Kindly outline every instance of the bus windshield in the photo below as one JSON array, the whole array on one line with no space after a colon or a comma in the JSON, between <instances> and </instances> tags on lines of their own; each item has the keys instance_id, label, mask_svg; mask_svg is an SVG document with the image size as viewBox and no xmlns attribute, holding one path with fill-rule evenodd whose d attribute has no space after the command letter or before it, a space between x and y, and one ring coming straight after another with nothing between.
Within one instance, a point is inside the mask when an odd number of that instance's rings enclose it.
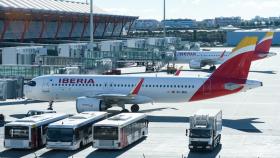
<instances>
[{"instance_id":1,"label":"bus windshield","mask_svg":"<svg viewBox=\"0 0 280 158\"><path fill-rule=\"evenodd\" d=\"M94 129L94 139L101 140L118 140L118 129L117 127L103 126L95 126Z\"/></svg>"},{"instance_id":2,"label":"bus windshield","mask_svg":"<svg viewBox=\"0 0 280 158\"><path fill-rule=\"evenodd\" d=\"M48 128L47 133L47 141L54 142L59 142L57 141L64 142L72 142L73 140L73 136L74 134L73 129L69 128Z\"/></svg>"},{"instance_id":3,"label":"bus windshield","mask_svg":"<svg viewBox=\"0 0 280 158\"><path fill-rule=\"evenodd\" d=\"M193 138L210 138L211 136L211 131L208 129L191 129L190 132L190 137Z\"/></svg>"},{"instance_id":4,"label":"bus windshield","mask_svg":"<svg viewBox=\"0 0 280 158\"><path fill-rule=\"evenodd\" d=\"M25 140L29 138L29 127L25 126L6 126L5 129L5 139L25 139Z\"/></svg>"}]
</instances>

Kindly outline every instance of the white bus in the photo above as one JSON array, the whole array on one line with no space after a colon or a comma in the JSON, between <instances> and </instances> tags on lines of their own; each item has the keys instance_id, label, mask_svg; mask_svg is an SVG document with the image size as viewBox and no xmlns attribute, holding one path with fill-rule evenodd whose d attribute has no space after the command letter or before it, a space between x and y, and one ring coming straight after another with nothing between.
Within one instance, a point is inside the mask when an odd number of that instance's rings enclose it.
<instances>
[{"instance_id":1,"label":"white bus","mask_svg":"<svg viewBox=\"0 0 280 158\"><path fill-rule=\"evenodd\" d=\"M148 123L147 116L146 114L134 113L122 113L97 123L93 125L93 146L94 148L103 149L120 149L124 148L138 140L144 137L148 134Z\"/></svg>"},{"instance_id":2,"label":"white bus","mask_svg":"<svg viewBox=\"0 0 280 158\"><path fill-rule=\"evenodd\" d=\"M46 133L48 124L61 120L70 116L66 114L52 113L46 113L48 114L36 115L32 116L16 120L16 121L9 123L4 126L4 147L7 148L28 149L30 149L40 147L46 144Z\"/></svg>"},{"instance_id":3,"label":"white bus","mask_svg":"<svg viewBox=\"0 0 280 158\"><path fill-rule=\"evenodd\" d=\"M92 143L93 139L92 134L92 125L97 122L101 121L107 117L107 112L85 112L78 114L51 124L48 126L47 135L47 143L46 147L50 149L57 149L72 150L76 150L82 146Z\"/></svg>"}]
</instances>

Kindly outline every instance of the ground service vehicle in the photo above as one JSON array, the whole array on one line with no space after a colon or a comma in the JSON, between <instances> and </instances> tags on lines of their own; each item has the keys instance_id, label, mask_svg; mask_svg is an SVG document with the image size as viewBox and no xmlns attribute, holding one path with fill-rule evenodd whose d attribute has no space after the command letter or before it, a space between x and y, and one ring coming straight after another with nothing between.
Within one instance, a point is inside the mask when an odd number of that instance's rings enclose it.
<instances>
[{"instance_id":1,"label":"ground service vehicle","mask_svg":"<svg viewBox=\"0 0 280 158\"><path fill-rule=\"evenodd\" d=\"M138 140L144 137L148 134L148 122L146 114L134 113L123 113L118 115L117 115L97 123L93 125L93 146L94 148L105 149L120 149L124 148Z\"/></svg>"},{"instance_id":2,"label":"ground service vehicle","mask_svg":"<svg viewBox=\"0 0 280 158\"><path fill-rule=\"evenodd\" d=\"M192 116L190 118L189 139L189 147L190 151L195 151L193 150L199 149L212 150L219 145L221 139L222 123L222 112L221 110L213 109L203 109L201 110L200 110Z\"/></svg>"},{"instance_id":3,"label":"ground service vehicle","mask_svg":"<svg viewBox=\"0 0 280 158\"><path fill-rule=\"evenodd\" d=\"M69 115L65 114L53 113L47 113L49 114L36 115L19 119L13 122L9 123L4 126L4 147L8 148L29 149L40 147L46 144L46 137L47 127L49 124L68 117Z\"/></svg>"},{"instance_id":4,"label":"ground service vehicle","mask_svg":"<svg viewBox=\"0 0 280 158\"><path fill-rule=\"evenodd\" d=\"M62 120L53 123L48 126L47 135L47 142L46 147L50 149L59 149L72 150L76 150L82 146L92 143L93 139L92 134L92 126L93 124L106 118L107 116L107 112L84 112L79 114L78 114Z\"/></svg>"}]
</instances>

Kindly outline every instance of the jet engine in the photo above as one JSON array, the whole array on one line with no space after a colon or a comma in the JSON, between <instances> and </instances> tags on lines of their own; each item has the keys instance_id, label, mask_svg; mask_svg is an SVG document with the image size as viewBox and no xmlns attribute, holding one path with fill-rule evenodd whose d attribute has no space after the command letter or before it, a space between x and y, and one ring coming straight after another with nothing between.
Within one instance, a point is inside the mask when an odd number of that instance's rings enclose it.
<instances>
[{"instance_id":1,"label":"jet engine","mask_svg":"<svg viewBox=\"0 0 280 158\"><path fill-rule=\"evenodd\" d=\"M107 108L103 105L102 100L94 98L84 97L80 97L76 99L76 109L78 113L79 113L87 111L103 111Z\"/></svg>"},{"instance_id":2,"label":"jet engine","mask_svg":"<svg viewBox=\"0 0 280 158\"><path fill-rule=\"evenodd\" d=\"M204 66L206 66L200 62L202 61L191 60L189 64L189 67L192 69L200 69Z\"/></svg>"}]
</instances>

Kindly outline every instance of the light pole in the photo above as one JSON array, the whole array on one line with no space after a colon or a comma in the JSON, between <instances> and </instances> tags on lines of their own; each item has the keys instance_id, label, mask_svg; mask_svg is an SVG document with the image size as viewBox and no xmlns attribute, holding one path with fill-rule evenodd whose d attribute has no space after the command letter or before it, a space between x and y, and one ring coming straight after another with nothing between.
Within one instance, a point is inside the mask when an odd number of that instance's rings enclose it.
<instances>
[{"instance_id":1,"label":"light pole","mask_svg":"<svg viewBox=\"0 0 280 158\"><path fill-rule=\"evenodd\" d=\"M166 4L165 0L164 1L164 2L163 6L164 4L163 9L163 25L164 29L163 27L164 31L164 37L166 37L166 30L165 26L166 12Z\"/></svg>"},{"instance_id":2,"label":"light pole","mask_svg":"<svg viewBox=\"0 0 280 158\"><path fill-rule=\"evenodd\" d=\"M90 0L90 43L93 47L93 39L94 41L93 32L93 0Z\"/></svg>"}]
</instances>

